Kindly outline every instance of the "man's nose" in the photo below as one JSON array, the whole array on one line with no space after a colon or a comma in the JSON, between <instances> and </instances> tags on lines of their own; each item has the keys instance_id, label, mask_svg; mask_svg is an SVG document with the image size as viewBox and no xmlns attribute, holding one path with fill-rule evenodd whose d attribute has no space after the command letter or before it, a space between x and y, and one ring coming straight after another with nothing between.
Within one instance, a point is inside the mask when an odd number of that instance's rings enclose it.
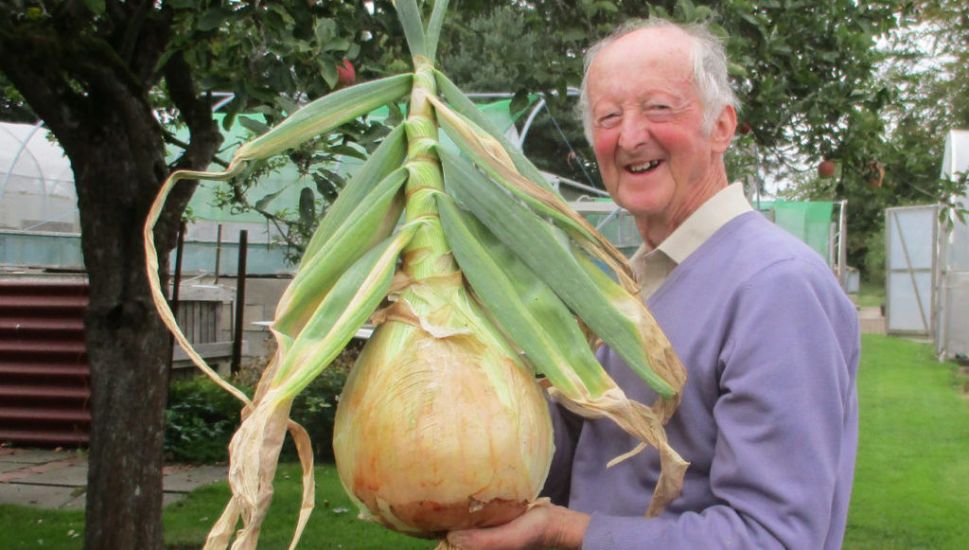
<instances>
[{"instance_id":1,"label":"man's nose","mask_svg":"<svg viewBox=\"0 0 969 550\"><path fill-rule=\"evenodd\" d=\"M625 150L632 151L647 144L650 139L650 124L646 117L639 113L635 112L628 112L624 114L621 125L618 145Z\"/></svg>"}]
</instances>

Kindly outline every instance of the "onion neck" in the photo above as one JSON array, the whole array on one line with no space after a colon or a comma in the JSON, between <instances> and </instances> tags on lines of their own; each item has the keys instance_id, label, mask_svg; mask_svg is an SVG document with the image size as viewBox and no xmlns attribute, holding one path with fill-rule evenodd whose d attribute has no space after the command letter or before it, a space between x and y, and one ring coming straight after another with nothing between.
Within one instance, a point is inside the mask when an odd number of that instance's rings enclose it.
<instances>
[{"instance_id":1,"label":"onion neck","mask_svg":"<svg viewBox=\"0 0 969 550\"><path fill-rule=\"evenodd\" d=\"M405 188L406 200L405 214L407 223L421 218L428 222L420 228L404 251L402 271L415 281L453 273L458 269L444 237L434 196L443 191L443 175L436 149L438 142L438 126L432 106L427 97L437 93L432 64L427 58L419 56L414 58L415 72L408 115L405 128L408 141L408 151L405 163L409 173Z\"/></svg>"}]
</instances>

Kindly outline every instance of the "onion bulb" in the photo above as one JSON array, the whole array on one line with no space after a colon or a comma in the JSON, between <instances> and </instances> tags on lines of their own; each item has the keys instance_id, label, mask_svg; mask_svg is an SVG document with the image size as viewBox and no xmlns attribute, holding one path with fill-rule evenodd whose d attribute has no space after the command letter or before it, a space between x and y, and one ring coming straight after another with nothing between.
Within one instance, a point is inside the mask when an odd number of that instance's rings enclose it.
<instances>
[{"instance_id":1,"label":"onion bulb","mask_svg":"<svg viewBox=\"0 0 969 550\"><path fill-rule=\"evenodd\" d=\"M391 308L399 313L376 329L349 376L337 409L334 431L334 452L341 482L365 516L390 528L416 536L435 536L449 530L498 525L516 518L537 497L549 469L553 447L549 413L540 387L515 353L495 334L496 329L466 297L458 279L449 278L416 288L426 294L435 293L430 301L404 297ZM435 290L442 287L457 300L449 302Z\"/></svg>"}]
</instances>

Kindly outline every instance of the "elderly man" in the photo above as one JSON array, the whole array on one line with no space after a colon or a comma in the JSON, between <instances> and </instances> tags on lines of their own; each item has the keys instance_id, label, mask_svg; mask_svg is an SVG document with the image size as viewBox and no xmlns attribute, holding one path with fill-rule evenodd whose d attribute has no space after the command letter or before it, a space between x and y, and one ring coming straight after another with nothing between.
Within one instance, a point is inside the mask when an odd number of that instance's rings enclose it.
<instances>
[{"instance_id":1,"label":"elderly man","mask_svg":"<svg viewBox=\"0 0 969 550\"><path fill-rule=\"evenodd\" d=\"M690 464L681 495L657 518L642 517L659 472L658 456L650 450L606 470L605 463L636 444L607 420L584 421L556 408L556 457L545 489L556 505L537 505L519 519L501 527L450 533L449 542L461 549L568 548L598 549L839 548L844 532L857 444L857 405L855 378L860 349L856 313L821 257L750 209L739 184L729 185L723 159L736 127L736 100L729 87L723 46L705 29L652 20L623 27L588 52L582 99L587 136L593 145L606 188L618 204L633 214L645 244L633 259L648 304L690 373L681 406L667 427L671 443ZM631 397L650 403L656 396L606 347L599 359Z\"/></svg>"}]
</instances>

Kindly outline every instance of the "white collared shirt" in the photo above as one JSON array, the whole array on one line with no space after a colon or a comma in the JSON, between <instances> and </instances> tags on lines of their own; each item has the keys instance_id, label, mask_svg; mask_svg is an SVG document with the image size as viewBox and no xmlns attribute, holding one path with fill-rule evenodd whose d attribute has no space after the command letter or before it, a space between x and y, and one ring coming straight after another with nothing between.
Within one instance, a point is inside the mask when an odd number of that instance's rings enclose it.
<instances>
[{"instance_id":1,"label":"white collared shirt","mask_svg":"<svg viewBox=\"0 0 969 550\"><path fill-rule=\"evenodd\" d=\"M718 230L737 216L753 210L747 200L741 182L729 185L707 200L653 250L644 242L631 259L633 272L641 287L644 299L652 295L662 284L674 269L695 251Z\"/></svg>"}]
</instances>

